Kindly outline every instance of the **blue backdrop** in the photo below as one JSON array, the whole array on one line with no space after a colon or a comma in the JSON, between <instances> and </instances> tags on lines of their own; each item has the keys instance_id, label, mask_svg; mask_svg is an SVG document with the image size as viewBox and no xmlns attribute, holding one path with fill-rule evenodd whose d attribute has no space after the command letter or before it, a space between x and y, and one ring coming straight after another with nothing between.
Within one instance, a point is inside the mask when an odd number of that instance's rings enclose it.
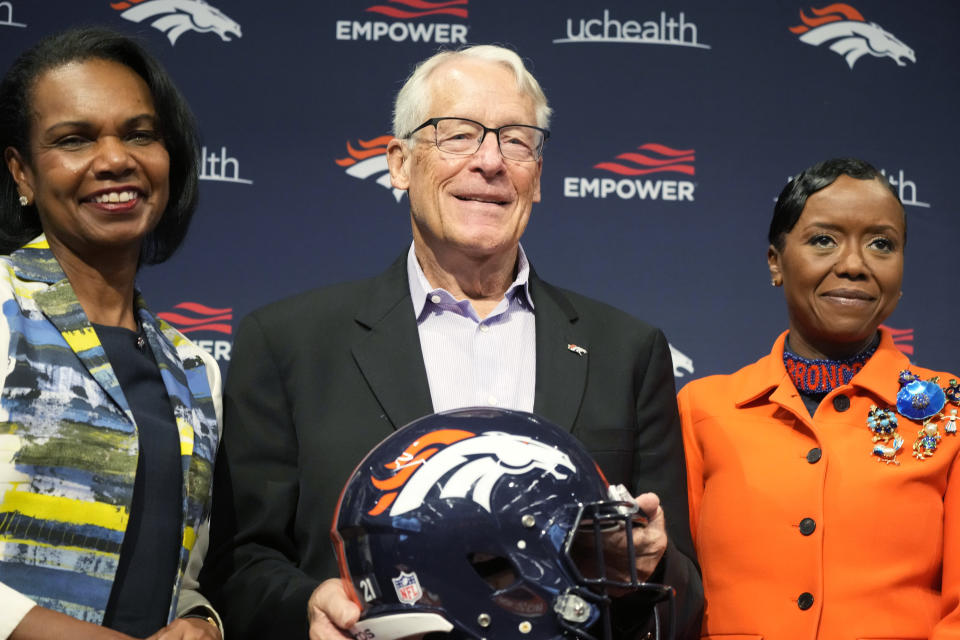
<instances>
[{"instance_id":1,"label":"blue backdrop","mask_svg":"<svg viewBox=\"0 0 960 640\"><path fill-rule=\"evenodd\" d=\"M678 386L693 377L734 370L764 354L787 321L781 290L769 287L765 237L775 197L789 176L816 161L843 154L863 157L882 169L901 191L909 224L904 297L887 324L898 330L898 342L916 361L934 369L958 370L957 304L960 221L949 185L958 178L956 105L960 99L960 4L947 0L852 0L852 4L804 0L607 0L603 2L458 0L383 0L278 3L265 0L4 0L0 2L0 62L5 68L16 54L44 34L77 24L103 24L136 35L165 63L200 119L204 149L200 207L185 247L168 264L144 269L139 280L149 302L228 365L233 327L245 312L310 287L377 274L406 249L410 238L407 197L389 187L384 156L393 97L414 64L444 46L477 43L508 44L528 60L556 112L544 158L542 193L523 243L541 277L604 300L663 328L677 352Z\"/></svg>"}]
</instances>

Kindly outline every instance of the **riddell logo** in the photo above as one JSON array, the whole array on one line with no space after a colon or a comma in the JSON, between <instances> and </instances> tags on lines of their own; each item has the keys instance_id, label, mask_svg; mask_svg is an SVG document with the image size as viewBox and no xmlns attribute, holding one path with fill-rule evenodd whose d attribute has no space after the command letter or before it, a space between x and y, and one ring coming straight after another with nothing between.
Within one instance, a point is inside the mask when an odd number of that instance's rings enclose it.
<instances>
[{"instance_id":1,"label":"riddell logo","mask_svg":"<svg viewBox=\"0 0 960 640\"><path fill-rule=\"evenodd\" d=\"M136 23L149 21L151 26L166 34L172 45L176 44L177 39L186 32L191 30L202 33L212 32L220 36L223 41L230 41L232 36L241 38L241 26L216 8L201 0L122 0L111 4L113 10L122 11L121 17Z\"/></svg>"},{"instance_id":2,"label":"riddell logo","mask_svg":"<svg viewBox=\"0 0 960 640\"><path fill-rule=\"evenodd\" d=\"M850 68L863 56L867 54L877 57L890 57L900 66L906 66L905 60L916 63L916 58L913 50L877 24L872 22L868 23L856 8L844 3L835 3L819 9L811 8L812 13L817 17L810 18L800 9L800 17L803 24L789 28L791 32L798 35L801 42L815 46L819 46L829 42L829 49L844 57Z\"/></svg>"},{"instance_id":3,"label":"riddell logo","mask_svg":"<svg viewBox=\"0 0 960 640\"><path fill-rule=\"evenodd\" d=\"M466 44L468 25L455 23L443 23L430 20L430 16L448 16L464 19L468 17L467 5L469 0L454 0L434 2L427 0L387 0L387 4L379 4L366 8L366 12L378 14L397 20L392 22L380 21L362 21L340 20L336 21L335 30L337 40L358 41L378 41L384 38L394 42L425 42ZM428 21L418 21L426 17Z\"/></svg>"},{"instance_id":4,"label":"riddell logo","mask_svg":"<svg viewBox=\"0 0 960 640\"><path fill-rule=\"evenodd\" d=\"M207 332L223 334L227 336L232 335L232 308L213 308L194 302L183 302L174 306L175 311L157 313L158 317L167 322L184 334L190 334L196 332ZM229 361L232 344L230 340L214 339L198 339L194 336L190 336L191 340L201 348L213 355L216 360L224 360Z\"/></svg>"},{"instance_id":5,"label":"riddell logo","mask_svg":"<svg viewBox=\"0 0 960 640\"><path fill-rule=\"evenodd\" d=\"M627 152L616 156L616 161L599 162L593 168L624 176L619 179L609 178L565 177L563 184L565 198L604 198L615 196L625 200L636 198L643 200L693 201L695 186L693 182L685 180L657 179L642 179L635 177L663 172L684 174L690 176L695 175L695 149L682 150L655 143L647 143L636 148L639 152Z\"/></svg>"},{"instance_id":6,"label":"riddell logo","mask_svg":"<svg viewBox=\"0 0 960 640\"><path fill-rule=\"evenodd\" d=\"M345 173L353 177L364 180L374 178L376 183L392 191L397 203L401 200L406 191L392 187L386 156L386 145L393 138L389 134L369 140L358 140L358 150L348 141L346 145L349 156L335 161L338 166L345 168Z\"/></svg>"},{"instance_id":7,"label":"riddell logo","mask_svg":"<svg viewBox=\"0 0 960 640\"><path fill-rule=\"evenodd\" d=\"M890 333L893 339L895 345L898 350L907 355L914 355L914 350L913 342L914 336L913 329L898 329L885 325L880 325L880 328Z\"/></svg>"}]
</instances>

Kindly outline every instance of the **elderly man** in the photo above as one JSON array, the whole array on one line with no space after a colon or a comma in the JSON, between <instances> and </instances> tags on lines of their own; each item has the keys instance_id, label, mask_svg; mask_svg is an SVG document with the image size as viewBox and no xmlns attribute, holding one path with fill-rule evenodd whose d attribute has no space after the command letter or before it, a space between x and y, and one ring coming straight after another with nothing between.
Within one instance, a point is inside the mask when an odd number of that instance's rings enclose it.
<instances>
[{"instance_id":1,"label":"elderly man","mask_svg":"<svg viewBox=\"0 0 960 640\"><path fill-rule=\"evenodd\" d=\"M684 464L668 345L661 332L610 307L544 283L531 268L519 242L540 193L542 154L550 111L541 88L516 54L500 47L480 46L433 56L419 65L398 94L388 159L393 185L408 192L413 236L412 247L379 277L302 294L252 313L239 327L225 397L225 434L217 467L213 543L202 585L222 611L231 638L305 638L342 638L359 613L336 579L337 569L327 534L342 485L363 455L393 430L424 414L458 407L489 405L532 411L569 430L584 443L610 481L643 493L636 500L652 521L635 533L639 577L669 583L678 589L679 636L697 632L702 590L689 536ZM652 608L629 605L614 615L619 637L628 637L652 622ZM627 567L610 567L624 576Z\"/></svg>"}]
</instances>

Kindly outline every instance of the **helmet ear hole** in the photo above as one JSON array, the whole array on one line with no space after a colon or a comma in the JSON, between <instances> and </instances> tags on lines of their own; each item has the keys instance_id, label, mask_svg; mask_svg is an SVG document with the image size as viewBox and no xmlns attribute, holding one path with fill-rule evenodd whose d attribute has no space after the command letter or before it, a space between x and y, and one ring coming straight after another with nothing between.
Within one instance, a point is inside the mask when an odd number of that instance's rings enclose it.
<instances>
[{"instance_id":1,"label":"helmet ear hole","mask_svg":"<svg viewBox=\"0 0 960 640\"><path fill-rule=\"evenodd\" d=\"M468 562L480 578L490 586L492 590L498 591L507 588L517 582L518 576L510 560L504 557L485 553L470 553L467 557Z\"/></svg>"}]
</instances>

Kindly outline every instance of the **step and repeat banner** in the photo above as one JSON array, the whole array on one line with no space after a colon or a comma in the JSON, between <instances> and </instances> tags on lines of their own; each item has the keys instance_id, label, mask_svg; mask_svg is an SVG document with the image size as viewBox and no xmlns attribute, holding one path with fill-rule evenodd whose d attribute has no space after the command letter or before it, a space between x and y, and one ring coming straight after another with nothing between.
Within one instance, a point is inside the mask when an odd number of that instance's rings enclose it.
<instances>
[{"instance_id":1,"label":"step and repeat banner","mask_svg":"<svg viewBox=\"0 0 960 640\"><path fill-rule=\"evenodd\" d=\"M229 367L233 332L240 317L257 307L306 289L377 274L407 249L411 237L407 196L391 187L385 159L394 96L415 63L441 48L480 43L506 44L526 59L555 111L543 163L542 192L523 243L538 273L551 282L604 300L664 329L673 347L678 386L695 377L734 370L766 353L787 322L782 290L769 286L766 234L776 196L790 175L815 162L834 156L860 156L883 170L904 201L909 230L902 301L887 323L909 357L933 369L960 370L960 218L957 204L960 83L960 4L950 0L855 0L832 3L827 0L602 0L598 2L543 0L358 0L282 2L251 0L1 0L0 5L0 66L46 33L79 24L101 24L138 36L166 65L199 118L203 148L201 204L184 248L166 264L143 269L139 282L150 304Z\"/></svg>"}]
</instances>

